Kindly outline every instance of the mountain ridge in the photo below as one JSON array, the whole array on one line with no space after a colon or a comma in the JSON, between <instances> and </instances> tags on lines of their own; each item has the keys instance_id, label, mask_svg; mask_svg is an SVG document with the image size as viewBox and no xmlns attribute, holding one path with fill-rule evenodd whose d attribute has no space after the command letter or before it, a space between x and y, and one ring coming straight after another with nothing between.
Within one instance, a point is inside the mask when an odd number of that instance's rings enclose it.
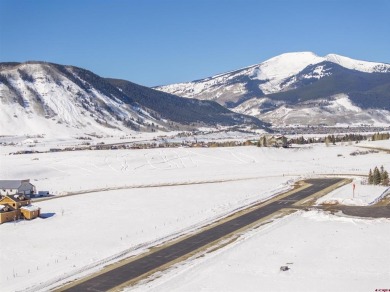
<instances>
[{"instance_id":1,"label":"mountain ridge","mask_svg":"<svg viewBox=\"0 0 390 292\"><path fill-rule=\"evenodd\" d=\"M39 133L46 130L54 135L59 132L68 133L102 132L107 134L134 131L154 131L161 130L165 131L183 129L194 129L200 127L236 126L266 128L266 124L253 117L232 112L216 103L208 101L191 100L158 91L127 81L120 81L113 79L100 77L91 71L75 66L55 64L47 62L32 61L24 63L12 62L0 63L0 105L3 113L0 119L2 126L2 134L23 133ZM176 113L170 113L169 109L175 109Z\"/></svg>"},{"instance_id":2,"label":"mountain ridge","mask_svg":"<svg viewBox=\"0 0 390 292\"><path fill-rule=\"evenodd\" d=\"M312 113L306 119L302 118L300 122L304 125L311 125L310 116L316 114L315 103L303 103L309 100L333 99L336 95L344 94L352 104L359 106L364 114L361 123L370 125L379 124L390 124L390 119L378 111L385 110L390 111L390 64L356 60L331 53L322 58L311 52L296 52L283 54L267 60L261 63L225 73L219 74L195 81L168 85L154 88L159 90L190 98L213 100L237 112L254 116L269 122L284 125L288 124L278 112L274 112L274 117L270 118L272 112L282 106L287 106L290 110L295 111L294 107L305 108ZM327 120L326 125L335 125L340 120L346 120L335 110L335 122ZM355 125L359 121L354 119L351 125Z\"/></svg>"}]
</instances>

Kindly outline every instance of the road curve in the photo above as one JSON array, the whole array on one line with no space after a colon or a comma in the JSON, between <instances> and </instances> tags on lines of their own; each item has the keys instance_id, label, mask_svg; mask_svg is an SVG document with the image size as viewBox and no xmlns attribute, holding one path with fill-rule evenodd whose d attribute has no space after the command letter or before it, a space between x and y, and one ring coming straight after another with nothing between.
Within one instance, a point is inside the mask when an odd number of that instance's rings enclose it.
<instances>
[{"instance_id":1,"label":"road curve","mask_svg":"<svg viewBox=\"0 0 390 292\"><path fill-rule=\"evenodd\" d=\"M122 285L144 275L160 268L202 248L238 230L254 223L259 220L285 208L293 207L292 205L324 189L344 180L340 178L331 178L329 179L317 179L305 180L310 186L289 195L279 200L272 201L251 211L215 226L158 250L145 256L98 275L94 277L65 286L59 289L59 291L106 291Z\"/></svg>"}]
</instances>

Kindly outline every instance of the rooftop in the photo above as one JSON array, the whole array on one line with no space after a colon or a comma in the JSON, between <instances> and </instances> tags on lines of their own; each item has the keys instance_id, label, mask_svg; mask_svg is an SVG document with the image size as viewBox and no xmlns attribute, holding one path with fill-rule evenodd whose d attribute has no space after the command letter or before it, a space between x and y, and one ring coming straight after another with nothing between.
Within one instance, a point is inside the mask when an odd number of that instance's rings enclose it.
<instances>
[{"instance_id":1,"label":"rooftop","mask_svg":"<svg viewBox=\"0 0 390 292\"><path fill-rule=\"evenodd\" d=\"M24 206L20 208L22 209L30 211L36 211L40 210L40 208L36 206L30 205L26 205L28 206Z\"/></svg>"},{"instance_id":2,"label":"rooftop","mask_svg":"<svg viewBox=\"0 0 390 292\"><path fill-rule=\"evenodd\" d=\"M29 182L29 179L25 179L27 180L0 180L0 189L15 189L19 188L23 181L24 182Z\"/></svg>"}]
</instances>

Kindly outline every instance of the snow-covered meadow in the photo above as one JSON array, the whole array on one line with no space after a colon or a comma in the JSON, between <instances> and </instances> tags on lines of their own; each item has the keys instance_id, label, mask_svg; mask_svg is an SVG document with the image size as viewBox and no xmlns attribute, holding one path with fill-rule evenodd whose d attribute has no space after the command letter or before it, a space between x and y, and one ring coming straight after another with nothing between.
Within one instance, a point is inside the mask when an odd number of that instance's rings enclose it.
<instances>
[{"instance_id":1,"label":"snow-covered meadow","mask_svg":"<svg viewBox=\"0 0 390 292\"><path fill-rule=\"evenodd\" d=\"M368 185L364 183L365 179L355 178L352 183L341 187L333 191L317 200L317 204L339 204L346 205L367 206L373 204L390 193L390 187L386 186L376 185Z\"/></svg>"},{"instance_id":2,"label":"snow-covered meadow","mask_svg":"<svg viewBox=\"0 0 390 292\"><path fill-rule=\"evenodd\" d=\"M39 190L48 190L58 196L71 192L84 192L88 193L35 203L48 218L0 225L0 236L2 245L0 283L5 292L23 290L43 283L34 290L45 290L54 282L69 276L77 276L100 269L103 263L117 259L124 255L139 253L149 246L197 228L211 221L252 203L266 199L289 188L293 182L301 178L341 174L348 177L367 174L369 169L381 165L390 170L390 155L384 152L353 156L349 155L358 148L354 145L314 145L287 149L244 147L218 148L184 148L137 150L112 150L63 152L20 155L6 155L17 147L1 147L1 179L19 179L30 178ZM309 220L313 230L317 228L316 218L323 218L324 213L310 213L309 219L302 213L285 218L275 224L287 233L294 232ZM360 220L355 225L376 226L368 232L388 242L384 231L390 228L389 220ZM202 287L196 286L196 277L192 275L194 286L181 286L174 278L160 290L187 289L226 290L212 285L213 280L204 282ZM264 237L269 242L267 229L257 229L248 244L263 246ZM367 279L376 279L368 260L360 262L357 256L352 262L357 268L367 272ZM362 251L372 247L378 253L386 253L385 247L370 241L361 246ZM299 273L303 276L312 266L309 257L302 257ZM338 254L337 244L341 238L329 236L329 244L336 247L332 250L325 249L330 256ZM328 227L327 220L322 220L329 230L341 223L342 229L351 230L350 226L329 217L331 222ZM375 189L375 194L363 192L355 196L356 200L368 195L373 199L381 192ZM288 242L280 239L275 247L280 255ZM235 252L235 245L225 248L239 260L243 255ZM283 276L284 282L295 281L292 270ZM353 236L342 238L348 244L357 240ZM390 148L390 141L380 142L381 148ZM308 245L294 242L295 249L301 249ZM246 290L256 290L259 286L241 286ZM145 285L136 287L142 290L150 288ZM242 258L241 266L245 266L245 257ZM265 271L269 264L259 267ZM245 274L248 269L236 271ZM225 280L233 279L228 273ZM270 238L278 238L278 232ZM327 266L329 274L333 270ZM240 240L244 245L247 240Z\"/></svg>"},{"instance_id":3,"label":"snow-covered meadow","mask_svg":"<svg viewBox=\"0 0 390 292\"><path fill-rule=\"evenodd\" d=\"M150 282L144 283L125 291L325 291L372 291L389 288L390 266L390 256L388 244L390 237L390 224L389 219L359 219L327 214L319 211L304 212L300 211L257 229L250 231L239 240L234 243L208 255L180 265L165 273L164 277L160 277ZM289 271L280 271L280 267L288 265Z\"/></svg>"}]
</instances>

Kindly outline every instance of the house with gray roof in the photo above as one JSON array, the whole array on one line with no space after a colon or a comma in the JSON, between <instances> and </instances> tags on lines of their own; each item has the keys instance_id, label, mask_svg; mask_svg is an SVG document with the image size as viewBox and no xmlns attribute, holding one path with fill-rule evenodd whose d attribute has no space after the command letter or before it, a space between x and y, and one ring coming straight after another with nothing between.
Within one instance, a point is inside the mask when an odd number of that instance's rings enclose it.
<instances>
[{"instance_id":1,"label":"house with gray roof","mask_svg":"<svg viewBox=\"0 0 390 292\"><path fill-rule=\"evenodd\" d=\"M0 195L4 196L9 195L22 194L27 195L31 195L36 193L36 187L32 184L31 184L29 179L25 179L27 180L0 180Z\"/></svg>"}]
</instances>

